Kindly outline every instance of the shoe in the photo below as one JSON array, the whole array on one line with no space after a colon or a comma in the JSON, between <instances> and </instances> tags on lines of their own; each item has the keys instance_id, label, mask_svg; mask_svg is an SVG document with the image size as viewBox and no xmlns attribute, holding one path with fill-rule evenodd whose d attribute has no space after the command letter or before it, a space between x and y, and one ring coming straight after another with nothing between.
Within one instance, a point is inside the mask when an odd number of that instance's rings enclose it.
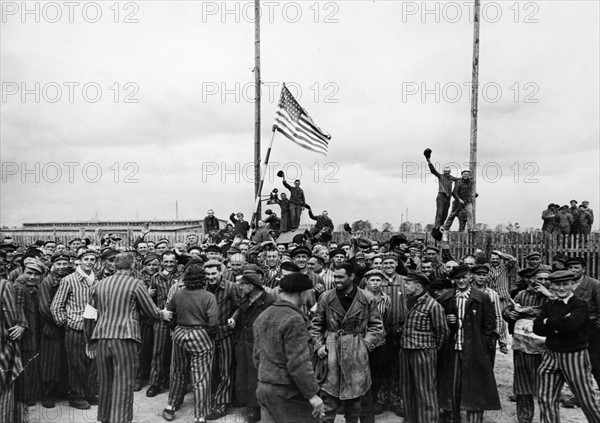
<instances>
[{"instance_id":1,"label":"shoe","mask_svg":"<svg viewBox=\"0 0 600 423\"><path fill-rule=\"evenodd\" d=\"M28 401L27 404L28 407L32 407L36 405L36 401L35 401L31 400L33 401Z\"/></svg>"},{"instance_id":2,"label":"shoe","mask_svg":"<svg viewBox=\"0 0 600 423\"><path fill-rule=\"evenodd\" d=\"M197 418L195 421L195 423L206 423L207 419L205 418Z\"/></svg>"},{"instance_id":3,"label":"shoe","mask_svg":"<svg viewBox=\"0 0 600 423\"><path fill-rule=\"evenodd\" d=\"M151 385L149 389L147 390L146 395L148 397L154 397L160 393L160 387L155 385Z\"/></svg>"},{"instance_id":4,"label":"shoe","mask_svg":"<svg viewBox=\"0 0 600 423\"><path fill-rule=\"evenodd\" d=\"M99 403L99 399L98 395L96 395L89 398L87 398L87 402L91 405L98 405Z\"/></svg>"},{"instance_id":5,"label":"shoe","mask_svg":"<svg viewBox=\"0 0 600 423\"><path fill-rule=\"evenodd\" d=\"M517 402L517 396L515 394L511 394L508 396L508 400L511 402Z\"/></svg>"},{"instance_id":6,"label":"shoe","mask_svg":"<svg viewBox=\"0 0 600 423\"><path fill-rule=\"evenodd\" d=\"M143 385L142 381L136 381L134 385L134 391L137 392L141 391Z\"/></svg>"},{"instance_id":7,"label":"shoe","mask_svg":"<svg viewBox=\"0 0 600 423\"><path fill-rule=\"evenodd\" d=\"M41 405L45 408L53 408L55 407L55 403L52 399L48 398L46 398L41 401Z\"/></svg>"},{"instance_id":8,"label":"shoe","mask_svg":"<svg viewBox=\"0 0 600 423\"><path fill-rule=\"evenodd\" d=\"M225 405L221 405L213 408L212 410L206 417L207 420L217 420L223 417L227 414Z\"/></svg>"},{"instance_id":9,"label":"shoe","mask_svg":"<svg viewBox=\"0 0 600 423\"><path fill-rule=\"evenodd\" d=\"M373 411L375 415L379 415L384 413L386 409L386 407L382 404L376 404L374 407Z\"/></svg>"},{"instance_id":10,"label":"shoe","mask_svg":"<svg viewBox=\"0 0 600 423\"><path fill-rule=\"evenodd\" d=\"M86 400L82 399L77 399L79 400L71 400L69 401L69 405L74 408L76 408L82 410L91 409L90 405Z\"/></svg>"},{"instance_id":11,"label":"shoe","mask_svg":"<svg viewBox=\"0 0 600 423\"><path fill-rule=\"evenodd\" d=\"M575 408L580 407L580 403L579 402L575 397L570 397L572 398L564 399L561 402L561 403L564 408Z\"/></svg>"},{"instance_id":12,"label":"shoe","mask_svg":"<svg viewBox=\"0 0 600 423\"><path fill-rule=\"evenodd\" d=\"M404 417L405 413L403 407L399 405L394 405L390 407L390 411L394 413L398 416L400 417Z\"/></svg>"},{"instance_id":13,"label":"shoe","mask_svg":"<svg viewBox=\"0 0 600 423\"><path fill-rule=\"evenodd\" d=\"M175 411L176 410L172 409L165 408L164 410L163 408L162 414L163 418L168 421L172 421L174 419L175 415Z\"/></svg>"}]
</instances>

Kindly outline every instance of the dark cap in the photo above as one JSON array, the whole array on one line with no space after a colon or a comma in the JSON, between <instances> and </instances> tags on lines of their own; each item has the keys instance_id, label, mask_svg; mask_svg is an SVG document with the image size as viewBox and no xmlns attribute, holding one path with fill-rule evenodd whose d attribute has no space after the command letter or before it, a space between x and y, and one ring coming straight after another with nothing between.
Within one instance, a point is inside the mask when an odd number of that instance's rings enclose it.
<instances>
[{"instance_id":1,"label":"dark cap","mask_svg":"<svg viewBox=\"0 0 600 423\"><path fill-rule=\"evenodd\" d=\"M299 246L292 250L292 251L290 255L293 259L296 255L300 254L304 254L308 256L309 257L312 255L311 250L304 246Z\"/></svg>"},{"instance_id":2,"label":"dark cap","mask_svg":"<svg viewBox=\"0 0 600 423\"><path fill-rule=\"evenodd\" d=\"M88 255L92 255L97 258L98 256L98 255L95 251L90 249L85 248L83 249L82 249L77 257L78 259L82 259L84 257Z\"/></svg>"},{"instance_id":3,"label":"dark cap","mask_svg":"<svg viewBox=\"0 0 600 423\"><path fill-rule=\"evenodd\" d=\"M65 252L59 252L52 255L50 261L53 263L62 260L70 261L71 257L70 255Z\"/></svg>"},{"instance_id":4,"label":"dark cap","mask_svg":"<svg viewBox=\"0 0 600 423\"><path fill-rule=\"evenodd\" d=\"M552 260L563 262L563 263L567 261L568 259L568 257L562 253L556 253L552 258Z\"/></svg>"},{"instance_id":5,"label":"dark cap","mask_svg":"<svg viewBox=\"0 0 600 423\"><path fill-rule=\"evenodd\" d=\"M305 291L314 287L311 280L307 275L297 272L283 276L279 283L281 290L288 293L299 292Z\"/></svg>"},{"instance_id":6,"label":"dark cap","mask_svg":"<svg viewBox=\"0 0 600 423\"><path fill-rule=\"evenodd\" d=\"M289 271L292 272L299 272L300 270L300 268L294 263L290 261L285 261L280 264L280 268L283 270Z\"/></svg>"},{"instance_id":7,"label":"dark cap","mask_svg":"<svg viewBox=\"0 0 600 423\"><path fill-rule=\"evenodd\" d=\"M518 275L524 278L531 278L534 274L537 269L537 267L535 268L528 268L530 267L522 269L518 273Z\"/></svg>"},{"instance_id":8,"label":"dark cap","mask_svg":"<svg viewBox=\"0 0 600 423\"><path fill-rule=\"evenodd\" d=\"M581 264L584 268L587 264L587 262L585 258L581 257L569 257L566 261L565 265L568 267L569 266L573 264Z\"/></svg>"},{"instance_id":9,"label":"dark cap","mask_svg":"<svg viewBox=\"0 0 600 423\"><path fill-rule=\"evenodd\" d=\"M222 252L221 248L217 245L213 244L209 245L208 245L205 250L206 253L211 252L222 253Z\"/></svg>"},{"instance_id":10,"label":"dark cap","mask_svg":"<svg viewBox=\"0 0 600 423\"><path fill-rule=\"evenodd\" d=\"M424 274L421 272L413 271L409 271L407 275L406 276L407 279L420 283L423 287L426 287L430 285L430 281L428 277Z\"/></svg>"},{"instance_id":11,"label":"dark cap","mask_svg":"<svg viewBox=\"0 0 600 423\"><path fill-rule=\"evenodd\" d=\"M428 250L432 250L436 252L437 253L441 252L440 251L438 248L432 245L427 245L429 246L426 246L424 250L426 251Z\"/></svg>"},{"instance_id":12,"label":"dark cap","mask_svg":"<svg viewBox=\"0 0 600 423\"><path fill-rule=\"evenodd\" d=\"M339 248L338 248L329 252L330 259L339 254L340 254L344 256L345 258L346 254L345 251Z\"/></svg>"},{"instance_id":13,"label":"dark cap","mask_svg":"<svg viewBox=\"0 0 600 423\"><path fill-rule=\"evenodd\" d=\"M471 268L467 265L462 264L453 268L450 273L449 276L450 279L455 279L462 276L466 275L466 274L471 272Z\"/></svg>"},{"instance_id":14,"label":"dark cap","mask_svg":"<svg viewBox=\"0 0 600 423\"><path fill-rule=\"evenodd\" d=\"M478 274L483 273L488 274L490 270L488 266L484 264L476 264L471 268L471 272L474 274Z\"/></svg>"},{"instance_id":15,"label":"dark cap","mask_svg":"<svg viewBox=\"0 0 600 423\"><path fill-rule=\"evenodd\" d=\"M262 287L263 283L262 279L258 273L252 270L245 270L242 275L238 277L240 283L248 283L254 285L258 287Z\"/></svg>"},{"instance_id":16,"label":"dark cap","mask_svg":"<svg viewBox=\"0 0 600 423\"><path fill-rule=\"evenodd\" d=\"M525 258L528 259L532 258L537 257L541 258L541 253L537 251L531 251L531 252L527 254Z\"/></svg>"},{"instance_id":17,"label":"dark cap","mask_svg":"<svg viewBox=\"0 0 600 423\"><path fill-rule=\"evenodd\" d=\"M538 266L533 273L533 277L534 276L540 273L552 273L552 270L550 266L544 265L540 265L542 266Z\"/></svg>"},{"instance_id":18,"label":"dark cap","mask_svg":"<svg viewBox=\"0 0 600 423\"><path fill-rule=\"evenodd\" d=\"M558 283L563 282L570 281L574 280L575 276L576 275L572 272L568 270L560 270L555 272L554 272L549 275L549 279L551 283Z\"/></svg>"}]
</instances>

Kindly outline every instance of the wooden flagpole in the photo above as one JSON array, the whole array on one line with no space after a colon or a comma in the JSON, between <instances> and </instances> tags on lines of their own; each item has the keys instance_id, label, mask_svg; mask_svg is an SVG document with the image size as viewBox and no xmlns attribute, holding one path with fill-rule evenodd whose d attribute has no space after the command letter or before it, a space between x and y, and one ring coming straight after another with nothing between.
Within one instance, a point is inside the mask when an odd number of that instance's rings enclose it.
<instances>
[{"instance_id":1,"label":"wooden flagpole","mask_svg":"<svg viewBox=\"0 0 600 423\"><path fill-rule=\"evenodd\" d=\"M254 70L255 82L255 113L254 148L254 160L255 170L254 174L255 184L255 195L259 200L262 187L261 171L260 167L261 153L261 85L260 62L260 17L261 13L260 8L260 0L255 0L255 66ZM255 209L257 215L260 219L261 211L260 201L258 201L258 205Z\"/></svg>"},{"instance_id":2,"label":"wooden flagpole","mask_svg":"<svg viewBox=\"0 0 600 423\"><path fill-rule=\"evenodd\" d=\"M472 205L473 221L474 225L476 222L476 192L477 152L478 108L478 85L479 63L479 43L480 21L480 0L474 0L474 23L473 46L472 79L471 108L470 146L470 165L469 169L471 174L473 195Z\"/></svg>"},{"instance_id":3,"label":"wooden flagpole","mask_svg":"<svg viewBox=\"0 0 600 423\"><path fill-rule=\"evenodd\" d=\"M261 194L264 183L264 179L267 171L267 167L269 160L276 131L276 127L277 126L273 125L272 135L269 146L267 150L259 183L255 200L255 204L254 211L251 222L258 224L258 220L260 220L261 214Z\"/></svg>"}]
</instances>

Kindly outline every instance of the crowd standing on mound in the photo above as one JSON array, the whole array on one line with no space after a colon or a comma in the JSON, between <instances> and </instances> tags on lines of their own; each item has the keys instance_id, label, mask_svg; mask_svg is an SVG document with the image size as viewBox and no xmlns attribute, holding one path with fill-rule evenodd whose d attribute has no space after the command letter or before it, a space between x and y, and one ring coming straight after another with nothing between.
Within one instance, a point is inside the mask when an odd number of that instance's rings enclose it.
<instances>
[{"instance_id":1,"label":"crowd standing on mound","mask_svg":"<svg viewBox=\"0 0 600 423\"><path fill-rule=\"evenodd\" d=\"M586 263L582 257L553 256L552 263L542 263L540 251L527 254L525 267L519 270L516 257L494 250L488 257L479 249L464 257L452 257L447 240L431 246L396 235L383 244L353 235L347 244L331 241L332 222L326 212L315 216L310 207L295 204L279 218L271 209L253 229L241 212L230 216L231 223L222 229L211 209L204 220L204 237L189 233L185 243L145 240L151 228L146 224L132 246L123 246L119 237L106 235L99 245L77 238L66 244L44 239L29 246L18 246L8 237L0 245L0 389L0 422L28 422L28 407L40 401L43 407L53 408L57 399L68 399L71 408L86 409L97 404L99 422L132 422L134 392L143 390L151 398L168 389L168 401L157 407L166 421L174 420L187 392L193 392L195 421L217 420L243 405L246 422L333 422L337 413L343 413L347 422L375 422L386 409L411 422L461 422L461 411L469 422L483 422L484 411L501 409L494 369L496 352L507 354L511 333L514 362L514 396L518 422L533 422L536 397L542 422L560 422L560 406L579 405L589 422L600 422L600 408L591 379L600 382L600 282L585 275ZM316 224L285 243L277 243L279 232L296 227L304 207ZM288 186L293 201L305 201L298 182ZM570 388L572 399L560 393L565 382ZM581 214L591 215L586 204ZM289 201L283 195L274 202Z\"/></svg>"}]
</instances>

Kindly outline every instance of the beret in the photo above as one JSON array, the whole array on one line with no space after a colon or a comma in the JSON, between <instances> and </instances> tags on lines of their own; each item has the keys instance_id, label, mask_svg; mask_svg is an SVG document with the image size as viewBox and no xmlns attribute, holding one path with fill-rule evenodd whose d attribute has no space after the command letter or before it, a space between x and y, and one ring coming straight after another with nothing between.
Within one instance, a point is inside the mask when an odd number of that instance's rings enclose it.
<instances>
[{"instance_id":1,"label":"beret","mask_svg":"<svg viewBox=\"0 0 600 423\"><path fill-rule=\"evenodd\" d=\"M541 253L536 251L529 252L526 256L527 259L535 257L541 257Z\"/></svg>"},{"instance_id":2,"label":"beret","mask_svg":"<svg viewBox=\"0 0 600 423\"><path fill-rule=\"evenodd\" d=\"M151 253L146 254L142 260L142 264L145 265L153 261L154 260L160 260L160 258L158 255L158 254L150 252Z\"/></svg>"},{"instance_id":3,"label":"beret","mask_svg":"<svg viewBox=\"0 0 600 423\"><path fill-rule=\"evenodd\" d=\"M488 266L484 264L477 264L479 265L475 265L471 268L471 272L475 274L478 273L489 273L490 270Z\"/></svg>"},{"instance_id":4,"label":"beret","mask_svg":"<svg viewBox=\"0 0 600 423\"><path fill-rule=\"evenodd\" d=\"M557 283L569 281L574 280L575 276L576 275L572 272L568 270L560 270L555 272L554 272L549 275L549 279L551 282L555 282Z\"/></svg>"},{"instance_id":5,"label":"beret","mask_svg":"<svg viewBox=\"0 0 600 423\"><path fill-rule=\"evenodd\" d=\"M582 257L568 257L566 261L565 265L568 266L572 264L580 264L585 267L587 263L586 259Z\"/></svg>"},{"instance_id":6,"label":"beret","mask_svg":"<svg viewBox=\"0 0 600 423\"><path fill-rule=\"evenodd\" d=\"M285 261L280 264L280 269L292 272L299 272L300 270L300 268L294 263L290 261Z\"/></svg>"},{"instance_id":7,"label":"beret","mask_svg":"<svg viewBox=\"0 0 600 423\"><path fill-rule=\"evenodd\" d=\"M440 251L438 248L432 245L429 245L425 247L425 251L430 250L432 250L436 252L437 253L441 252Z\"/></svg>"},{"instance_id":8,"label":"beret","mask_svg":"<svg viewBox=\"0 0 600 423\"><path fill-rule=\"evenodd\" d=\"M258 287L262 287L263 283L262 279L259 275L259 274L252 270L245 270L238 278L239 283L246 283L254 285Z\"/></svg>"},{"instance_id":9,"label":"beret","mask_svg":"<svg viewBox=\"0 0 600 423\"><path fill-rule=\"evenodd\" d=\"M291 254L290 254L292 258L299 254L304 254L310 257L312 255L310 249L304 246L299 246L292 250Z\"/></svg>"},{"instance_id":10,"label":"beret","mask_svg":"<svg viewBox=\"0 0 600 423\"><path fill-rule=\"evenodd\" d=\"M12 244L0 244L0 250L5 250L10 252L14 251L18 248L16 245Z\"/></svg>"},{"instance_id":11,"label":"beret","mask_svg":"<svg viewBox=\"0 0 600 423\"><path fill-rule=\"evenodd\" d=\"M100 258L103 260L105 260L115 256L120 253L119 252L119 251L111 247L105 247L107 248L103 248L100 253Z\"/></svg>"},{"instance_id":12,"label":"beret","mask_svg":"<svg viewBox=\"0 0 600 423\"><path fill-rule=\"evenodd\" d=\"M310 257L315 259L317 260L323 265L325 264L325 260L322 256L314 254Z\"/></svg>"},{"instance_id":13,"label":"beret","mask_svg":"<svg viewBox=\"0 0 600 423\"><path fill-rule=\"evenodd\" d=\"M220 253L222 252L220 247L218 245L212 244L210 246L209 244L205 250L205 252L213 252Z\"/></svg>"},{"instance_id":14,"label":"beret","mask_svg":"<svg viewBox=\"0 0 600 423\"><path fill-rule=\"evenodd\" d=\"M88 255L91 255L97 258L98 255L97 254L94 250L88 249L82 249L77 258L80 259Z\"/></svg>"},{"instance_id":15,"label":"beret","mask_svg":"<svg viewBox=\"0 0 600 423\"><path fill-rule=\"evenodd\" d=\"M466 274L471 272L471 268L467 265L462 264L453 268L449 274L449 278L451 279L455 279Z\"/></svg>"},{"instance_id":16,"label":"beret","mask_svg":"<svg viewBox=\"0 0 600 423\"><path fill-rule=\"evenodd\" d=\"M429 279L426 275L421 272L413 271L409 271L406 276L407 279L415 281L423 285L423 287L427 287L430 283Z\"/></svg>"},{"instance_id":17,"label":"beret","mask_svg":"<svg viewBox=\"0 0 600 423\"><path fill-rule=\"evenodd\" d=\"M53 263L60 260L65 260L70 261L71 257L68 253L64 252L59 252L52 255L50 261Z\"/></svg>"},{"instance_id":18,"label":"beret","mask_svg":"<svg viewBox=\"0 0 600 423\"><path fill-rule=\"evenodd\" d=\"M291 293L296 292L302 292L314 288L311 279L307 275L297 272L283 276L278 284L282 291Z\"/></svg>"},{"instance_id":19,"label":"beret","mask_svg":"<svg viewBox=\"0 0 600 423\"><path fill-rule=\"evenodd\" d=\"M368 279L369 278L372 276L378 276L382 278L383 279L385 279L385 275L384 274L381 270L375 269L371 269L364 274L364 278Z\"/></svg>"},{"instance_id":20,"label":"beret","mask_svg":"<svg viewBox=\"0 0 600 423\"><path fill-rule=\"evenodd\" d=\"M331 258L332 258L339 254L343 255L345 258L346 254L345 251L339 248L338 248L329 252L330 259Z\"/></svg>"}]
</instances>

